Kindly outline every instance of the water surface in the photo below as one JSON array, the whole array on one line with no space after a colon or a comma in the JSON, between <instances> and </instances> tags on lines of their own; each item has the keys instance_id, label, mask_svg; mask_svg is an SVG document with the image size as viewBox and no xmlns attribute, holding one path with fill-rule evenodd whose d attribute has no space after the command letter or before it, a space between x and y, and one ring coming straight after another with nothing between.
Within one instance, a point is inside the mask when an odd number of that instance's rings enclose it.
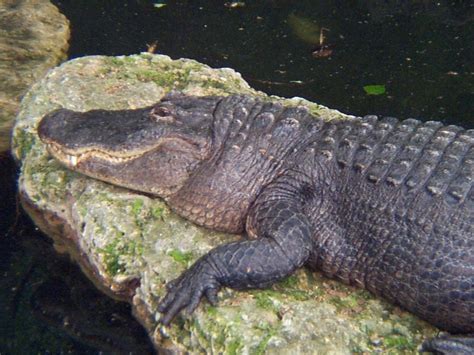
<instances>
[{"instance_id":1,"label":"water surface","mask_svg":"<svg viewBox=\"0 0 474 355\"><path fill-rule=\"evenodd\" d=\"M72 22L71 57L95 54L120 55L138 53L147 49L147 44L156 43L157 52L169 55L174 58L187 57L218 67L228 66L240 72L251 85L268 93L284 96L300 96L350 114L360 115L371 114L441 120L473 127L474 69L474 4L467 1L414 2L410 1L274 1L246 2L244 7L230 8L221 2L199 1L168 1L164 7L154 9L152 1L54 1ZM311 54L319 39L319 30L322 26L327 29L325 42L333 48L332 56L315 59ZM382 95L367 95L363 88L367 85L385 85L386 93Z\"/></svg>"}]
</instances>

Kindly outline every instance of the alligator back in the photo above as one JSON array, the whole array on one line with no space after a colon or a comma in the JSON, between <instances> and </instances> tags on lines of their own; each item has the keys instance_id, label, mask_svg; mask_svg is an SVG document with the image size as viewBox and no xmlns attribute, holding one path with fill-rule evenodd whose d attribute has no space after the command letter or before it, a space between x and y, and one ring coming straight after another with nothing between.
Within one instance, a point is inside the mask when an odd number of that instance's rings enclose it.
<instances>
[{"instance_id":1,"label":"alligator back","mask_svg":"<svg viewBox=\"0 0 474 355\"><path fill-rule=\"evenodd\" d=\"M306 204L307 213L312 216L316 246L309 264L328 275L365 288L398 304L436 325L452 332L474 332L474 204L474 131L435 122L424 123L412 119L401 121L391 118L377 119L373 115L362 118L324 124L318 138L308 148L302 165L306 175L313 176L313 191Z\"/></svg>"},{"instance_id":2,"label":"alligator back","mask_svg":"<svg viewBox=\"0 0 474 355\"><path fill-rule=\"evenodd\" d=\"M350 123L340 122L328 125L322 132L322 138L317 145L319 152L335 154L334 160L342 167L349 166L375 184L385 183L402 188L411 193L425 189L434 196L444 195L445 199L451 203L473 202L472 180L474 176L474 130L465 130L456 126L444 126L439 122L430 121L425 123L412 119L401 121L390 117L379 120L374 116L367 116L360 120L356 119Z\"/></svg>"}]
</instances>

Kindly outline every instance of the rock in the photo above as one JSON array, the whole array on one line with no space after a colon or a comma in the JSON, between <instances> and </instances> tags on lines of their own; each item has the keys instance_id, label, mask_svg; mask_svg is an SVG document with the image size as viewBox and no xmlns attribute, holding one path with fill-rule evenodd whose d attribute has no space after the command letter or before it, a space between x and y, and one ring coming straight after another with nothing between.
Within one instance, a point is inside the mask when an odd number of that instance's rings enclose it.
<instances>
[{"instance_id":1,"label":"rock","mask_svg":"<svg viewBox=\"0 0 474 355\"><path fill-rule=\"evenodd\" d=\"M36 82L50 69L66 58L66 53L68 48L69 30L69 24L67 20L49 0L1 0L0 5L0 77L5 79L0 81L0 128L0 152L8 150L10 146L10 133L13 122L18 110L21 98L32 84Z\"/></svg>"},{"instance_id":2,"label":"rock","mask_svg":"<svg viewBox=\"0 0 474 355\"><path fill-rule=\"evenodd\" d=\"M136 316L149 333L156 347L180 352L237 353L303 353L340 354L358 352L414 351L423 338L434 335L435 328L359 289L348 287L305 269L268 289L243 292L224 289L219 294L219 307L212 307L204 301L192 316L177 318L167 330L158 326L157 302L164 293L164 283L176 277L195 260L216 245L233 240L239 237L213 232L196 226L172 213L162 201L91 179L65 169L49 156L36 134L36 125L43 115L58 107L84 111L96 108L119 109L151 105L173 88L195 95L241 93L265 96L249 87L239 74L230 69L213 69L192 60L174 60L162 55L144 54L126 57L86 57L67 62L52 71L31 89L24 99L14 128L13 153L22 164L19 188L24 205L38 225L52 237L58 250L69 253L99 288L113 297L131 301ZM314 113L328 120L346 115L299 98L287 99L271 97L287 105L304 104Z\"/></svg>"}]
</instances>

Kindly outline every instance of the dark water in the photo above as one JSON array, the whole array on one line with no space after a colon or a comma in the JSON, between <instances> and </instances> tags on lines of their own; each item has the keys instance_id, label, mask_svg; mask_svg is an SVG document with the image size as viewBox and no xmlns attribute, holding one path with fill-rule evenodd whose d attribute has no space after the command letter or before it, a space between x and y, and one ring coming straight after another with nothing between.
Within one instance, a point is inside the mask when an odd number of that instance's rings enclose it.
<instances>
[{"instance_id":1,"label":"dark water","mask_svg":"<svg viewBox=\"0 0 474 355\"><path fill-rule=\"evenodd\" d=\"M301 96L347 113L359 115L370 114L388 115L404 118L413 117L459 123L473 127L474 69L474 3L470 1L285 1L248 1L244 7L230 8L223 5L224 1L168 1L166 7L155 9L152 1L54 1L72 22L71 57L95 54L123 55L145 51L148 44L157 42L157 51L175 58L189 57L216 67L228 66L237 70L255 87L269 93L284 96ZM314 58L311 54L319 35L319 27L328 28L326 42L334 47L331 57ZM362 87L372 84L386 85L385 95L367 95Z\"/></svg>"},{"instance_id":2,"label":"dark water","mask_svg":"<svg viewBox=\"0 0 474 355\"><path fill-rule=\"evenodd\" d=\"M373 114L441 120L474 128L474 8L471 1L270 1L248 2L242 7L233 8L219 1L168 1L164 7L157 9L153 1L70 0L54 2L71 21L72 31L70 58L96 54L121 55L138 53L147 49L147 44L156 43L157 51L175 58L184 57L192 58L215 67L231 67L242 73L252 86L268 93L283 96L300 96L353 115ZM150 352L150 345L144 333L132 319L128 305L114 302L99 294L74 265L55 253L49 242L16 206L16 169L12 160L0 155L0 199L5 208L0 209L0 315L0 353L114 353L131 349L141 353ZM316 58L311 54L319 44L320 27L327 28L325 43L332 52L329 56ZM363 90L366 85L383 85L386 93L370 96Z\"/></svg>"},{"instance_id":3,"label":"dark water","mask_svg":"<svg viewBox=\"0 0 474 355\"><path fill-rule=\"evenodd\" d=\"M152 346L145 332L132 316L130 306L126 303L114 301L99 292L89 280L83 275L78 266L71 263L67 257L59 255L54 251L51 241L38 230L24 212L17 208L16 177L16 167L12 159L5 155L0 155L0 193L2 206L9 206L0 210L0 354L72 353L77 354L94 354L99 352L118 354L134 353L147 354L153 353Z\"/></svg>"}]
</instances>

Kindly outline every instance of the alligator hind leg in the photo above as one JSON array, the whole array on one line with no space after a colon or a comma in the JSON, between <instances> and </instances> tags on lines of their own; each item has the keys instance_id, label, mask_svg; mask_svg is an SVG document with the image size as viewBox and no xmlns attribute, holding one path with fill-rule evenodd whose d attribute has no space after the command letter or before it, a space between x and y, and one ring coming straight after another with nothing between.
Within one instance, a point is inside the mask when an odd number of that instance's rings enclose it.
<instances>
[{"instance_id":1,"label":"alligator hind leg","mask_svg":"<svg viewBox=\"0 0 474 355\"><path fill-rule=\"evenodd\" d=\"M430 352L435 354L452 355L470 355L474 354L474 334L470 335L459 336L449 335L444 335L430 339L426 340L422 345L420 351L423 352Z\"/></svg>"}]
</instances>

